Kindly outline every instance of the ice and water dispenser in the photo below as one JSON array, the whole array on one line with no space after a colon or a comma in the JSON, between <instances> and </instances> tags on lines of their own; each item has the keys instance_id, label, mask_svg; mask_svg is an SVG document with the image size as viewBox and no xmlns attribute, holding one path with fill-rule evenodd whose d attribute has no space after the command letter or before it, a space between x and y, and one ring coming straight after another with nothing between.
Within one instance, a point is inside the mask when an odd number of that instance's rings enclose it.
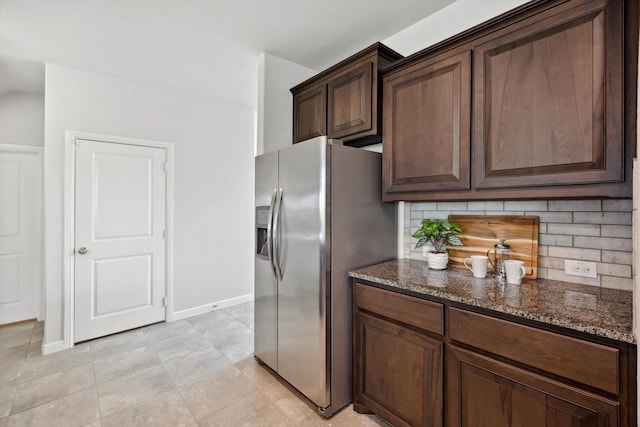
<instances>
[{"instance_id":1,"label":"ice and water dispenser","mask_svg":"<svg viewBox=\"0 0 640 427\"><path fill-rule=\"evenodd\" d=\"M269 216L269 206L257 206L256 209L256 254L264 257L268 257L267 240L267 231Z\"/></svg>"}]
</instances>

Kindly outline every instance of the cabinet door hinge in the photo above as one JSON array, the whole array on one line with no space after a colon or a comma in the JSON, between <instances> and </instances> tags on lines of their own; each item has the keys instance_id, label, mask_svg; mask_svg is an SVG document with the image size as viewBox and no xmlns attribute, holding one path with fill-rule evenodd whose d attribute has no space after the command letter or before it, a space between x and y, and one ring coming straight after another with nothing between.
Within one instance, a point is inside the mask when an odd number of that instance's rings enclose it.
<instances>
[{"instance_id":1,"label":"cabinet door hinge","mask_svg":"<svg viewBox=\"0 0 640 427\"><path fill-rule=\"evenodd\" d=\"M167 307L168 303L167 305L167 297L163 297L162 300L162 305L163 307Z\"/></svg>"}]
</instances>

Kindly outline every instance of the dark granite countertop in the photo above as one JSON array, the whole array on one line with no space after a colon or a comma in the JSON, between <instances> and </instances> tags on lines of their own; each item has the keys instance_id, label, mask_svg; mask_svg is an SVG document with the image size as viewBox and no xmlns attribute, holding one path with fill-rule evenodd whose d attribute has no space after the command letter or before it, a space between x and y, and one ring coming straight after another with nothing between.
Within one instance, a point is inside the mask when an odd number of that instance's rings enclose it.
<instances>
[{"instance_id":1,"label":"dark granite countertop","mask_svg":"<svg viewBox=\"0 0 640 427\"><path fill-rule=\"evenodd\" d=\"M532 280L523 280L521 285L513 285L499 282L496 278L489 274L486 279L473 278L472 273L467 269L450 267L445 270L429 270L425 261L402 259L387 262L355 270L348 273L351 277L368 281L387 286L482 308L629 343L636 343L632 329L633 317L632 292L542 279Z\"/></svg>"}]
</instances>

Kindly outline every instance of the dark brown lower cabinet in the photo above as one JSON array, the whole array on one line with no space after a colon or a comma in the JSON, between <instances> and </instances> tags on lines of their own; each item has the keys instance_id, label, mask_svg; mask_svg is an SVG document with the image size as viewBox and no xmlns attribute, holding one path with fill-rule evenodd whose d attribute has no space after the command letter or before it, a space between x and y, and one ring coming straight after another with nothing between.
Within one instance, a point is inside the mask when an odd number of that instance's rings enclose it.
<instances>
[{"instance_id":1,"label":"dark brown lower cabinet","mask_svg":"<svg viewBox=\"0 0 640 427\"><path fill-rule=\"evenodd\" d=\"M447 424L451 426L472 427L488 426L495 427L611 427L619 425L619 403L547 378L476 353L452 345L448 347L447 366Z\"/></svg>"},{"instance_id":2,"label":"dark brown lower cabinet","mask_svg":"<svg viewBox=\"0 0 640 427\"><path fill-rule=\"evenodd\" d=\"M384 318L384 305L381 312L356 311L354 329L356 354L354 362L354 407L356 411L376 413L397 427L406 426L424 426L435 427L442 426L443 406L442 402L443 380L443 344L442 339L431 337L418 329ZM384 298L384 294L377 294L375 290L369 290L364 286L356 291L356 304L363 298Z\"/></svg>"},{"instance_id":3,"label":"dark brown lower cabinet","mask_svg":"<svg viewBox=\"0 0 640 427\"><path fill-rule=\"evenodd\" d=\"M571 331L549 330L546 325L500 318L500 314L484 311L480 313L469 307L447 301L438 302L355 281L354 286L353 402L356 412L375 413L395 426L504 427L636 427L636 345L593 337Z\"/></svg>"}]
</instances>

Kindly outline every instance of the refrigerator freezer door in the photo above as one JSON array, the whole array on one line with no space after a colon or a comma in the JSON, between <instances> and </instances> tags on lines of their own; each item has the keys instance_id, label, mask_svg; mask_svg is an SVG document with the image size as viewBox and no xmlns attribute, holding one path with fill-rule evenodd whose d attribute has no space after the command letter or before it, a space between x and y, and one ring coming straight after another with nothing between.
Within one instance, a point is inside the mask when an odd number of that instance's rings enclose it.
<instances>
[{"instance_id":1,"label":"refrigerator freezer door","mask_svg":"<svg viewBox=\"0 0 640 427\"><path fill-rule=\"evenodd\" d=\"M321 408L330 406L327 347L327 252L325 248L327 229L327 151L326 138L315 138L279 151L279 185L282 190L282 200L279 229L278 256L283 278L279 285L278 298L278 373L303 394Z\"/></svg>"},{"instance_id":2,"label":"refrigerator freezer door","mask_svg":"<svg viewBox=\"0 0 640 427\"><path fill-rule=\"evenodd\" d=\"M277 282L270 259L256 253L254 257L255 261L255 282L254 296L255 300L254 349L254 354L268 366L277 371L278 367L277 342L278 335L277 324ZM255 207L271 206L274 189L278 187L278 152L271 152L255 158Z\"/></svg>"}]
</instances>

